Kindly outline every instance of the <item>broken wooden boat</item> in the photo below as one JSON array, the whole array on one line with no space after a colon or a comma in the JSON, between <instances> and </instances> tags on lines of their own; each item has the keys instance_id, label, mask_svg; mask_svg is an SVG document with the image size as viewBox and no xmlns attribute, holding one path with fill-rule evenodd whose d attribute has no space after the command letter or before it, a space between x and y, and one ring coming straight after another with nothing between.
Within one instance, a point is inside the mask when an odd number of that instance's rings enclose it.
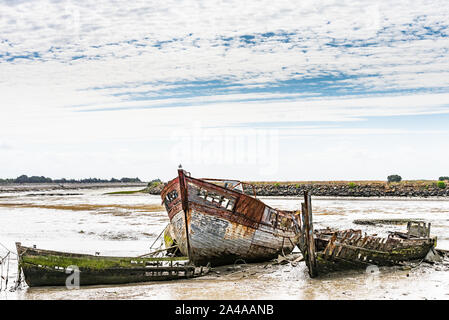
<instances>
[{"instance_id":1,"label":"broken wooden boat","mask_svg":"<svg viewBox=\"0 0 449 320\"><path fill-rule=\"evenodd\" d=\"M210 271L210 267L196 267L189 264L187 257L151 257L147 255L139 257L119 257L82 254L45 250L23 246L18 241L16 245L19 262L19 267L23 272L25 282L31 287L42 286L66 286L68 277L76 271L79 272L79 285L96 285L119 284L154 281L171 280L198 277L206 274Z\"/></svg>"},{"instance_id":2,"label":"broken wooden boat","mask_svg":"<svg viewBox=\"0 0 449 320\"><path fill-rule=\"evenodd\" d=\"M345 230L324 229L318 230L313 229L311 197L309 192L304 192L305 201L302 205L301 216L301 231L299 235L299 247L305 259L310 276L314 277L334 271L351 269L366 268L371 265L384 266L390 266L400 264L406 261L423 260L436 244L436 237L430 237L430 223L419 221L408 221L407 226L407 232L390 232L387 237L379 237L375 235L363 235L361 230L355 230L351 229Z\"/></svg>"},{"instance_id":3,"label":"broken wooden boat","mask_svg":"<svg viewBox=\"0 0 449 320\"><path fill-rule=\"evenodd\" d=\"M161 194L162 201L166 209L171 223L165 235L165 239L168 244L176 243L181 253L189 257L192 263L217 265L232 264L239 260L250 262L271 260L282 253L286 254L291 252L295 246L295 236L299 231L299 221L294 211L286 211L272 208L256 198L255 193L251 195L245 193L242 182L235 180L207 179L199 179L191 177L186 171L179 169L177 177L167 183Z\"/></svg>"}]
</instances>

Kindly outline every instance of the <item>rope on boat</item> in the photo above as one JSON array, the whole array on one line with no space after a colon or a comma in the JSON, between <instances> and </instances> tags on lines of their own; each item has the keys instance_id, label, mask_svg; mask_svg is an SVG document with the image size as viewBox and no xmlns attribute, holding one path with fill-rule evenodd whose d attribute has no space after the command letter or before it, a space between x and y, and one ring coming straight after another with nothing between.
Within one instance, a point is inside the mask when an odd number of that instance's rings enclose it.
<instances>
[{"instance_id":1,"label":"rope on boat","mask_svg":"<svg viewBox=\"0 0 449 320\"><path fill-rule=\"evenodd\" d=\"M0 242L0 246L1 246L6 250L7 250L8 253L12 253L16 255L17 257L18 255L18 254L14 252L9 249L4 245L1 243Z\"/></svg>"},{"instance_id":2,"label":"rope on boat","mask_svg":"<svg viewBox=\"0 0 449 320\"><path fill-rule=\"evenodd\" d=\"M0 266L1 264L0 273L0 291L3 291L3 282L5 279L5 291L7 288L9 275L9 271L10 253L9 251L2 259L1 257ZM4 269L5 261L7 261L6 266L6 277L4 277Z\"/></svg>"},{"instance_id":3,"label":"rope on boat","mask_svg":"<svg viewBox=\"0 0 449 320\"><path fill-rule=\"evenodd\" d=\"M154 244L158 241L161 236L165 231L168 227L169 225L168 223L166 226L158 236L150 247L150 250L153 248Z\"/></svg>"},{"instance_id":4,"label":"rope on boat","mask_svg":"<svg viewBox=\"0 0 449 320\"><path fill-rule=\"evenodd\" d=\"M151 257L159 253L170 250L171 249L177 248L179 246L171 246L171 247L158 250L148 253L138 256L137 258L140 258Z\"/></svg>"},{"instance_id":5,"label":"rope on boat","mask_svg":"<svg viewBox=\"0 0 449 320\"><path fill-rule=\"evenodd\" d=\"M19 264L19 255L9 249L4 245L0 242L0 246L4 248L7 252L7 253L4 257L0 257L0 263L1 267L0 274L0 291L6 290L8 289L9 275L11 253L17 256L18 268L17 278L15 281L15 285L9 289L11 292L17 290L20 286L22 282L21 271L22 273L22 271ZM6 274L4 277L4 269L6 269ZM5 281L5 287L3 287L3 281ZM5 264L5 260L6 262L6 268L4 268Z\"/></svg>"},{"instance_id":6,"label":"rope on boat","mask_svg":"<svg viewBox=\"0 0 449 320\"><path fill-rule=\"evenodd\" d=\"M0 268L0 291L4 290L3 289L2 287L3 283L3 270L4 260L6 257L5 255L5 258L3 258L2 257L2 261L0 263L1 267ZM7 256L10 254L8 252Z\"/></svg>"},{"instance_id":7,"label":"rope on boat","mask_svg":"<svg viewBox=\"0 0 449 320\"><path fill-rule=\"evenodd\" d=\"M10 258L10 254L8 253L7 271L6 275L5 288L9 287L8 286L9 272Z\"/></svg>"},{"instance_id":8,"label":"rope on boat","mask_svg":"<svg viewBox=\"0 0 449 320\"><path fill-rule=\"evenodd\" d=\"M421 261L414 266L412 266L411 265L410 270L412 270L420 266L425 259L423 258Z\"/></svg>"},{"instance_id":9,"label":"rope on boat","mask_svg":"<svg viewBox=\"0 0 449 320\"><path fill-rule=\"evenodd\" d=\"M16 279L14 287L13 287L9 290L12 292L17 290L21 288L22 280L22 267L21 269L20 264L18 264L17 278Z\"/></svg>"}]
</instances>

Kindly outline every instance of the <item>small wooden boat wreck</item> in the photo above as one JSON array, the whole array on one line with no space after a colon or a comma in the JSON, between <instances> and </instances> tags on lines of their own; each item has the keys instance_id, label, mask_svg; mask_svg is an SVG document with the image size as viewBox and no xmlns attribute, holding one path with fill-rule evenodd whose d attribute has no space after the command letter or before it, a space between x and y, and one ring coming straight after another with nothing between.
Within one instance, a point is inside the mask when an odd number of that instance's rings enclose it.
<instances>
[{"instance_id":1,"label":"small wooden boat wreck","mask_svg":"<svg viewBox=\"0 0 449 320\"><path fill-rule=\"evenodd\" d=\"M337 230L331 229L313 230L311 198L310 193L305 192L305 201L302 205L301 218L301 231L299 235L299 247L305 259L311 277L339 270L365 268L371 265L384 266L389 266L400 264L405 261L423 260L436 244L436 238L430 237L430 223L418 221L410 221L407 225L407 232L392 232L386 237L363 235L361 230Z\"/></svg>"},{"instance_id":2,"label":"small wooden boat wreck","mask_svg":"<svg viewBox=\"0 0 449 320\"><path fill-rule=\"evenodd\" d=\"M167 183L161 194L162 201L166 208L171 223L165 235L166 239L170 239L177 244L181 253L188 256L193 263L217 265L232 264L238 260L246 262L263 261L275 258L281 253L290 253L295 247L295 236L299 230L299 222L294 211L285 211L272 208L255 197L244 192L243 183L235 180L201 179L194 178L188 173L180 169L177 177Z\"/></svg>"},{"instance_id":3,"label":"small wooden boat wreck","mask_svg":"<svg viewBox=\"0 0 449 320\"><path fill-rule=\"evenodd\" d=\"M189 264L187 257L148 257L147 255L139 257L122 257L102 256L54 251L25 247L18 242L16 246L19 259L19 267L23 272L25 282L31 287L40 286L65 286L68 276L79 270L79 285L119 284L154 281L182 279L196 277L206 274L210 271L210 267L196 267Z\"/></svg>"}]
</instances>

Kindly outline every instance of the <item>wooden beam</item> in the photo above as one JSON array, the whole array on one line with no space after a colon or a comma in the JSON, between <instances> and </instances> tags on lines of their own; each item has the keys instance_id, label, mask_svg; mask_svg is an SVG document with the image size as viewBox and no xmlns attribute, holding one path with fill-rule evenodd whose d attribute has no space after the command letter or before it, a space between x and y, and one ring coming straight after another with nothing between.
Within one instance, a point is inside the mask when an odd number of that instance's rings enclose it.
<instances>
[{"instance_id":1,"label":"wooden beam","mask_svg":"<svg viewBox=\"0 0 449 320\"><path fill-rule=\"evenodd\" d=\"M184 212L185 228L186 234L187 252L189 260L189 262L192 262L191 257L191 250L189 238L189 232L187 214L189 210L188 199L187 182L186 184L185 174L183 169L178 169L178 174L180 187L182 203L182 208Z\"/></svg>"}]
</instances>

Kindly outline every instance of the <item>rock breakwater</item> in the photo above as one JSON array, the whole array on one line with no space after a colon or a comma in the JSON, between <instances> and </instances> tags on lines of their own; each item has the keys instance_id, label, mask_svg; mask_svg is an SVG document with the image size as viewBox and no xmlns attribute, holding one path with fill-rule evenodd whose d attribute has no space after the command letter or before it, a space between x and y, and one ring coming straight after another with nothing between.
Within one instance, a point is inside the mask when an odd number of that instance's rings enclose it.
<instances>
[{"instance_id":1,"label":"rock breakwater","mask_svg":"<svg viewBox=\"0 0 449 320\"><path fill-rule=\"evenodd\" d=\"M325 182L247 182L255 187L246 184L244 188L246 193L251 194L255 192L257 196L302 196L304 191L311 191L312 195L316 196L339 197L420 197L424 198L433 197L449 197L449 187L439 188L436 181L403 182L397 183L390 183L378 181L372 182L337 182L327 181ZM147 188L147 192L155 195L160 194L165 184L160 182L160 184Z\"/></svg>"},{"instance_id":2,"label":"rock breakwater","mask_svg":"<svg viewBox=\"0 0 449 320\"><path fill-rule=\"evenodd\" d=\"M265 183L255 182L255 191L258 196L297 196L302 195L304 191L309 190L314 196L345 197L449 197L449 187L439 188L435 182L421 183L397 183L391 184L384 182L321 182L277 183ZM245 192L253 193L253 188L250 186L246 186Z\"/></svg>"}]
</instances>

